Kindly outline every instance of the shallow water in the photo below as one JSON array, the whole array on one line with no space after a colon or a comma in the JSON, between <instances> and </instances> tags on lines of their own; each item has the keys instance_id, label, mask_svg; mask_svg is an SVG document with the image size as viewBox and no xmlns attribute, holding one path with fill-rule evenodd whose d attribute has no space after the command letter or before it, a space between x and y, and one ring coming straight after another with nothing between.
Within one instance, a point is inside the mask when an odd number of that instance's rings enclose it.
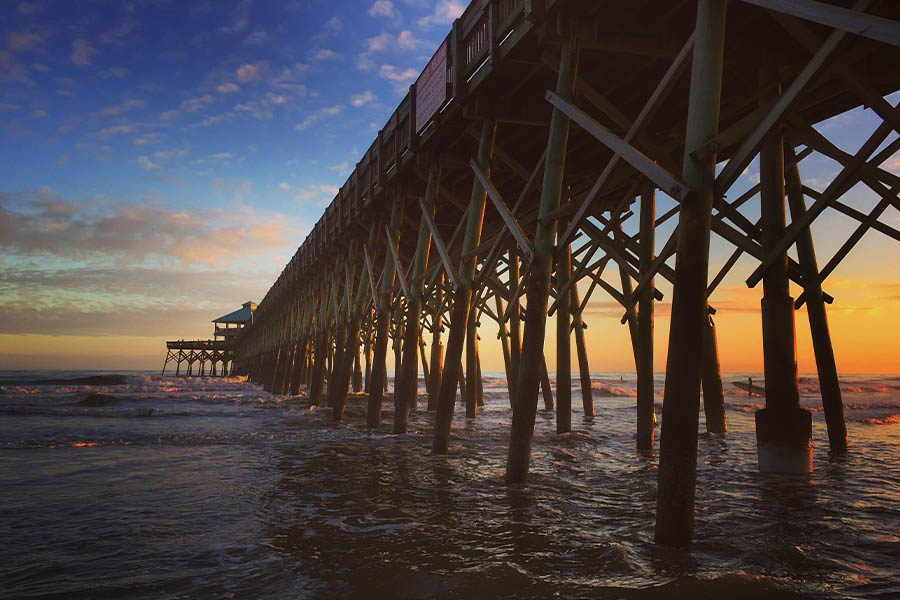
<instances>
[{"instance_id":1,"label":"shallow water","mask_svg":"<svg viewBox=\"0 0 900 600\"><path fill-rule=\"evenodd\" d=\"M727 377L729 434L725 437L701 435L699 445L696 541L689 549L669 550L652 544L657 458L634 452L634 375L595 375L597 417L584 421L576 388L572 434L556 435L552 413L539 412L528 486L506 486L503 481L510 416L503 378L485 377L486 405L472 422L458 408L449 456L430 455L431 413L414 413L408 436L365 431L362 399L350 399L346 425L331 426L326 409L311 410L301 398L274 397L239 379L175 379L131 372L117 381L70 381L91 373L2 373L0 383L0 596L12 598L62 597L447 598L611 598L900 597L900 377L843 377L851 450L845 457L829 457L822 412L814 412L815 472L809 477L759 475L756 468L753 410L764 401L732 386L747 375ZM815 377L801 380L805 406L817 407ZM84 404L80 401L93 392L112 396Z\"/></svg>"}]
</instances>

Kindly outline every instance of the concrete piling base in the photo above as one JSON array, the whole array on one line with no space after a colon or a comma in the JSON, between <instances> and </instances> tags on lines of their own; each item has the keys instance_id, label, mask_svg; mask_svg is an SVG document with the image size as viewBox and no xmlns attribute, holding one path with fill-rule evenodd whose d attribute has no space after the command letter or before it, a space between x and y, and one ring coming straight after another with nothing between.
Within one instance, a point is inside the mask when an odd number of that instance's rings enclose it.
<instances>
[{"instance_id":1,"label":"concrete piling base","mask_svg":"<svg viewBox=\"0 0 900 600\"><path fill-rule=\"evenodd\" d=\"M797 408L779 410L767 409L758 410L755 415L758 452L758 470L763 473L788 473L803 474L812 472L813 465L812 456L812 425L811 414L808 410Z\"/></svg>"}]
</instances>

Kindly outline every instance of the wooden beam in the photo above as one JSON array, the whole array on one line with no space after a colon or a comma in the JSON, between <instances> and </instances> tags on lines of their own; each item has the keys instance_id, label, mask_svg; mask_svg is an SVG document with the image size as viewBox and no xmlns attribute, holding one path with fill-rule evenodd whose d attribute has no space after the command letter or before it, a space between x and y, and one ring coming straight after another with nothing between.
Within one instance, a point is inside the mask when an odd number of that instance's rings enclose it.
<instances>
[{"instance_id":1,"label":"wooden beam","mask_svg":"<svg viewBox=\"0 0 900 600\"><path fill-rule=\"evenodd\" d=\"M854 10L828 4L814 0L741 0L746 3L755 5L770 10L787 14L834 28L843 31L867 37L891 45L900 47L900 23L893 20L873 15L866 14L860 9Z\"/></svg>"},{"instance_id":2,"label":"wooden beam","mask_svg":"<svg viewBox=\"0 0 900 600\"><path fill-rule=\"evenodd\" d=\"M660 81L648 100L626 134L624 141L630 143L637 135L640 129L680 73L691 53L696 35L692 33L671 65ZM562 244L568 242L581 223L594 199L608 178L618 161L619 157L616 153L610 160L579 207L562 236L560 236L558 242Z\"/></svg>"},{"instance_id":3,"label":"wooden beam","mask_svg":"<svg viewBox=\"0 0 900 600\"><path fill-rule=\"evenodd\" d=\"M373 269L371 264L371 260L367 249L367 245L364 245L364 254L370 287L371 289L373 306L377 306L377 297L376 286L373 273Z\"/></svg>"},{"instance_id":4,"label":"wooden beam","mask_svg":"<svg viewBox=\"0 0 900 600\"><path fill-rule=\"evenodd\" d=\"M617 136L576 106L567 102L549 90L546 95L547 100L598 140L640 172L675 199L681 200L688 194L688 188L675 177L652 160L621 138Z\"/></svg>"},{"instance_id":5,"label":"wooden beam","mask_svg":"<svg viewBox=\"0 0 900 600\"><path fill-rule=\"evenodd\" d=\"M448 278L453 287L457 287L457 281L453 271L452 264L447 249L433 220L422 198L418 198L419 204L426 223L432 234L432 238L434 242Z\"/></svg>"},{"instance_id":6,"label":"wooden beam","mask_svg":"<svg viewBox=\"0 0 900 600\"><path fill-rule=\"evenodd\" d=\"M387 243L390 253L395 265L400 283L405 297L409 298L409 289L400 259L398 255L397 250L394 245L389 227L385 223L385 231L387 238Z\"/></svg>"},{"instance_id":7,"label":"wooden beam","mask_svg":"<svg viewBox=\"0 0 900 600\"><path fill-rule=\"evenodd\" d=\"M529 244L525 233L510 211L499 192L490 180L484 173L473 158L470 162L470 167L484 188L507 227L513 236L526 259L531 262L533 256L533 251Z\"/></svg>"},{"instance_id":8,"label":"wooden beam","mask_svg":"<svg viewBox=\"0 0 900 600\"><path fill-rule=\"evenodd\" d=\"M881 144L884 140L894 129L888 124L883 122L868 139L849 163L845 164L844 168L838 176L833 180L822 194L799 219L792 221L782 237L775 245L770 253L762 260L760 265L746 280L748 287L755 287L771 264L792 245L802 230L806 228L829 206L830 202L852 186L852 181L848 180L855 172Z\"/></svg>"},{"instance_id":9,"label":"wooden beam","mask_svg":"<svg viewBox=\"0 0 900 600\"><path fill-rule=\"evenodd\" d=\"M845 36L845 32L838 30L831 33L804 68L761 121L756 129L741 144L716 179L716 197L723 196L757 153L765 137L787 111L812 78L819 70ZM853 6L857 10L863 10L869 6L872 0L860 0Z\"/></svg>"}]
</instances>

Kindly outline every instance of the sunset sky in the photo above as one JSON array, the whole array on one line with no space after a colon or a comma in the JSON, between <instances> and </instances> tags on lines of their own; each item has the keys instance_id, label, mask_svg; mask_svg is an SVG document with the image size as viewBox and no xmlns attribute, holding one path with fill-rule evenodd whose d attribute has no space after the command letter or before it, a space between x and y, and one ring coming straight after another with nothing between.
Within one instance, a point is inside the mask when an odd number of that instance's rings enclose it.
<instances>
[{"instance_id":1,"label":"sunset sky","mask_svg":"<svg viewBox=\"0 0 900 600\"><path fill-rule=\"evenodd\" d=\"M117 2L3 1L0 22L0 368L160 369L167 339L208 337L215 317L262 298L462 10L464 2L449 0L218 1L138 0ZM900 373L900 244L877 232L870 232L824 285L837 300L828 309L840 371ZM759 303L763 286L748 290L743 281L756 265L743 258L710 301L717 307L722 371L758 371L762 369ZM592 371L634 369L626 327L618 324L622 311L598 290L587 316ZM841 148L853 152L880 122L870 111L858 109L817 126ZM820 265L824 265L857 224L828 210L813 225ZM805 183L820 191L838 171L838 164L816 154L800 164ZM666 299L657 306L657 370L664 370L671 288L661 284ZM800 370L814 372L805 308L797 312ZM482 343L486 370L502 369L502 357L486 317ZM874 194L858 185L844 200L865 213L875 204ZM734 248L714 238L711 270L713 274ZM759 174L755 163L743 175L734 192L753 184ZM880 220L900 229L900 212L889 207ZM894 155L882 166L900 174L900 156ZM605 277L618 288L618 274L609 269ZM758 201L747 205L747 214L758 213ZM658 233L660 247L670 229ZM660 211L672 205L660 198Z\"/></svg>"}]
</instances>

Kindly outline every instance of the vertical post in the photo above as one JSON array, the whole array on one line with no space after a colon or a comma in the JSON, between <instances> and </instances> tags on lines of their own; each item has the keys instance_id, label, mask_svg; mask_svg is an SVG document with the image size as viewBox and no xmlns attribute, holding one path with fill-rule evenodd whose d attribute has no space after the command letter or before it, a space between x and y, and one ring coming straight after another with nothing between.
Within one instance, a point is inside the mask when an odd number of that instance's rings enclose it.
<instances>
[{"instance_id":1,"label":"vertical post","mask_svg":"<svg viewBox=\"0 0 900 600\"><path fill-rule=\"evenodd\" d=\"M546 358L542 356L540 368L540 378L541 376L540 384L544 402L544 409L548 411L554 410L554 401L552 392L552 388L550 383L549 374L546 362Z\"/></svg>"},{"instance_id":2,"label":"vertical post","mask_svg":"<svg viewBox=\"0 0 900 600\"><path fill-rule=\"evenodd\" d=\"M420 219L417 244L409 280L409 296L406 300L406 324L404 333L400 374L395 383L395 403L393 433L405 433L408 428L408 418L410 409L415 406L417 393L418 371L418 353L421 334L422 302L422 288L427 267L431 242L431 233L424 214ZM436 167L432 167L429 173L424 202L425 208L433 213L439 183Z\"/></svg>"},{"instance_id":3,"label":"vertical post","mask_svg":"<svg viewBox=\"0 0 900 600\"><path fill-rule=\"evenodd\" d=\"M545 226L544 221L558 208L563 189L563 179L569 131L569 118L555 107L551 117L538 219L534 242L534 255L526 287L527 309L513 416L506 474L507 482L524 482L528 475L541 370L556 227L555 218ZM578 52L573 32L569 26L568 35L562 46L556 89L557 95L569 102L573 101Z\"/></svg>"},{"instance_id":4,"label":"vertical post","mask_svg":"<svg viewBox=\"0 0 900 600\"><path fill-rule=\"evenodd\" d=\"M445 454L448 448L455 401L457 383L460 378L460 365L467 329L476 271L477 256L473 253L480 242L486 199L486 194L477 177L474 176L467 214L467 225L461 251L460 271L457 278L458 286L454 292L445 362L445 370L440 387L432 451L437 454ZM490 164L496 127L493 122L485 120L482 126L477 158L478 166L490 177Z\"/></svg>"},{"instance_id":5,"label":"vertical post","mask_svg":"<svg viewBox=\"0 0 900 600\"><path fill-rule=\"evenodd\" d=\"M441 274L435 288L435 310L432 316L432 332L431 355L431 382L428 399L427 410L431 411L436 410L437 406L443 371L443 343L441 334L443 329L442 320L442 300L443 292L442 287L444 274Z\"/></svg>"},{"instance_id":6,"label":"vertical post","mask_svg":"<svg viewBox=\"0 0 900 600\"><path fill-rule=\"evenodd\" d=\"M327 336L325 332L319 332L316 337L310 386L309 400L310 404L318 406L320 403L324 382L325 372L325 361Z\"/></svg>"},{"instance_id":7,"label":"vertical post","mask_svg":"<svg viewBox=\"0 0 900 600\"><path fill-rule=\"evenodd\" d=\"M305 346L303 341L299 341L295 343L294 369L292 376L289 393L292 395L298 395L302 379L304 367L306 362L305 351Z\"/></svg>"},{"instance_id":8,"label":"vertical post","mask_svg":"<svg viewBox=\"0 0 900 600\"><path fill-rule=\"evenodd\" d=\"M478 394L477 351L477 326L478 315L474 303L470 308L466 337L466 364L465 368L466 384L465 402L467 419L473 419L477 418Z\"/></svg>"},{"instance_id":9,"label":"vertical post","mask_svg":"<svg viewBox=\"0 0 900 600\"><path fill-rule=\"evenodd\" d=\"M693 532L701 365L702 359L702 332L706 317L708 268L711 215L714 193L716 155L711 152L697 152L718 134L724 43L726 0L698 0L682 178L691 190L681 202L670 335L669 339L660 448L655 539L659 544L677 546L689 543Z\"/></svg>"},{"instance_id":10,"label":"vertical post","mask_svg":"<svg viewBox=\"0 0 900 600\"><path fill-rule=\"evenodd\" d=\"M335 423L342 419L346 403L348 388L353 374L354 366L359 366L359 341L361 316L359 306L363 305L369 288L366 265L359 261L355 261L360 264L352 272L358 270L359 274L355 293L351 292L349 287L353 276L348 277L347 306L348 321L343 339L339 338L335 341L342 349L340 362L336 366L336 375L334 379L333 388L329 388L329 404L332 408L332 418ZM374 244L376 228L373 229L368 242L370 246Z\"/></svg>"},{"instance_id":11,"label":"vertical post","mask_svg":"<svg viewBox=\"0 0 900 600\"><path fill-rule=\"evenodd\" d=\"M391 322L391 300L394 283L395 273L394 265L388 244L396 243L396 239L385 238L385 259L376 312L375 340L373 357L372 376L369 388L369 394L367 410L367 427L372 428L378 428L381 420L381 411L385 386L387 382L386 365L386 360L388 341L388 334ZM399 238L400 218L400 201L395 199L392 209L390 230L395 238Z\"/></svg>"},{"instance_id":12,"label":"vertical post","mask_svg":"<svg viewBox=\"0 0 900 600\"><path fill-rule=\"evenodd\" d=\"M361 366L359 340L359 330L357 327L357 337L354 341L353 350L353 366L352 387L353 393L358 393L362 391L363 387L363 378Z\"/></svg>"},{"instance_id":13,"label":"vertical post","mask_svg":"<svg viewBox=\"0 0 900 600\"><path fill-rule=\"evenodd\" d=\"M637 333L638 343L637 386L637 448L641 451L652 451L655 431L655 394L653 373L654 353L654 281L652 277L641 291L638 301L638 329ZM642 276L647 273L655 257L655 229L656 205L655 186L648 183L641 194L640 217L640 228L639 269Z\"/></svg>"},{"instance_id":14,"label":"vertical post","mask_svg":"<svg viewBox=\"0 0 900 600\"><path fill-rule=\"evenodd\" d=\"M710 313L704 332L704 340L702 378L703 403L706 423L706 429L708 433L725 434L727 430L727 425L724 402L724 397L715 323Z\"/></svg>"},{"instance_id":15,"label":"vertical post","mask_svg":"<svg viewBox=\"0 0 900 600\"><path fill-rule=\"evenodd\" d=\"M763 274L762 320L766 407L756 412L758 463L761 472L807 473L812 471L811 414L799 407L799 386L797 368L794 302L789 293L788 256L784 251ZM778 244L786 227L783 148L782 132L776 127L763 140L759 155L762 234L762 244L765 256L769 256ZM761 85L769 84L763 71Z\"/></svg>"},{"instance_id":16,"label":"vertical post","mask_svg":"<svg viewBox=\"0 0 900 600\"><path fill-rule=\"evenodd\" d=\"M427 393L427 388L431 380L430 375L430 371L428 359L425 351L426 345L422 329L424 325L423 318L420 310L419 322L418 327L420 332L420 336L418 341L419 353L419 358L422 364L423 382L425 384ZM418 411L418 401L417 397L414 402L410 405L410 411Z\"/></svg>"},{"instance_id":17,"label":"vertical post","mask_svg":"<svg viewBox=\"0 0 900 600\"><path fill-rule=\"evenodd\" d=\"M818 267L811 230L807 226L797 239L797 253L805 287L806 303L825 417L831 450L838 453L846 451L848 444L842 398L821 286L818 276ZM785 147L788 166L785 173L787 195L793 222L804 217L806 209L799 169L792 145L788 143Z\"/></svg>"},{"instance_id":18,"label":"vertical post","mask_svg":"<svg viewBox=\"0 0 900 600\"><path fill-rule=\"evenodd\" d=\"M594 417L594 410L590 372L584 331L586 327L584 323L580 309L580 303L577 288L577 284L573 284L570 289L572 306L576 310L573 314L573 326L575 334L576 344L576 348L579 370L583 409L584 417L589 418Z\"/></svg>"},{"instance_id":19,"label":"vertical post","mask_svg":"<svg viewBox=\"0 0 900 600\"><path fill-rule=\"evenodd\" d=\"M477 393L476 398L477 406L482 407L484 406L484 398L483 381L480 357L480 336L477 335L477 331L476 329L475 350L476 374Z\"/></svg>"},{"instance_id":20,"label":"vertical post","mask_svg":"<svg viewBox=\"0 0 900 600\"><path fill-rule=\"evenodd\" d=\"M520 302L518 297L510 297L511 306L510 313L510 359L511 367L510 372L511 406L514 406L521 354L521 331ZM510 290L516 289L519 284L520 274L519 258L517 249L514 244L509 251L509 263L508 286Z\"/></svg>"},{"instance_id":21,"label":"vertical post","mask_svg":"<svg viewBox=\"0 0 900 600\"><path fill-rule=\"evenodd\" d=\"M399 376L402 369L402 363L403 357L402 348L402 344L405 328L403 320L403 315L400 309L402 304L398 301L396 307L397 310L392 311L394 331L393 339L394 361L395 370L394 373L394 398L396 403L396 394L398 387Z\"/></svg>"},{"instance_id":22,"label":"vertical post","mask_svg":"<svg viewBox=\"0 0 900 600\"><path fill-rule=\"evenodd\" d=\"M365 369L365 377L364 390L367 394L370 389L370 385L372 374L372 333L374 326L374 306L370 306L365 319L364 340L363 346Z\"/></svg>"},{"instance_id":23,"label":"vertical post","mask_svg":"<svg viewBox=\"0 0 900 600\"><path fill-rule=\"evenodd\" d=\"M571 432L571 350L570 345L571 325L571 295L567 290L561 294L572 270L571 244L566 243L564 247L557 247L556 258L556 278L557 300L556 323L556 375L557 387L556 410L556 433L566 433ZM565 223L561 223L558 232L564 229Z\"/></svg>"},{"instance_id":24,"label":"vertical post","mask_svg":"<svg viewBox=\"0 0 900 600\"><path fill-rule=\"evenodd\" d=\"M514 392L514 385L512 381L511 361L509 339L506 322L503 318L504 312L503 303L499 294L495 296L495 302L498 319L499 336L500 337L505 369L510 406L512 408Z\"/></svg>"}]
</instances>

